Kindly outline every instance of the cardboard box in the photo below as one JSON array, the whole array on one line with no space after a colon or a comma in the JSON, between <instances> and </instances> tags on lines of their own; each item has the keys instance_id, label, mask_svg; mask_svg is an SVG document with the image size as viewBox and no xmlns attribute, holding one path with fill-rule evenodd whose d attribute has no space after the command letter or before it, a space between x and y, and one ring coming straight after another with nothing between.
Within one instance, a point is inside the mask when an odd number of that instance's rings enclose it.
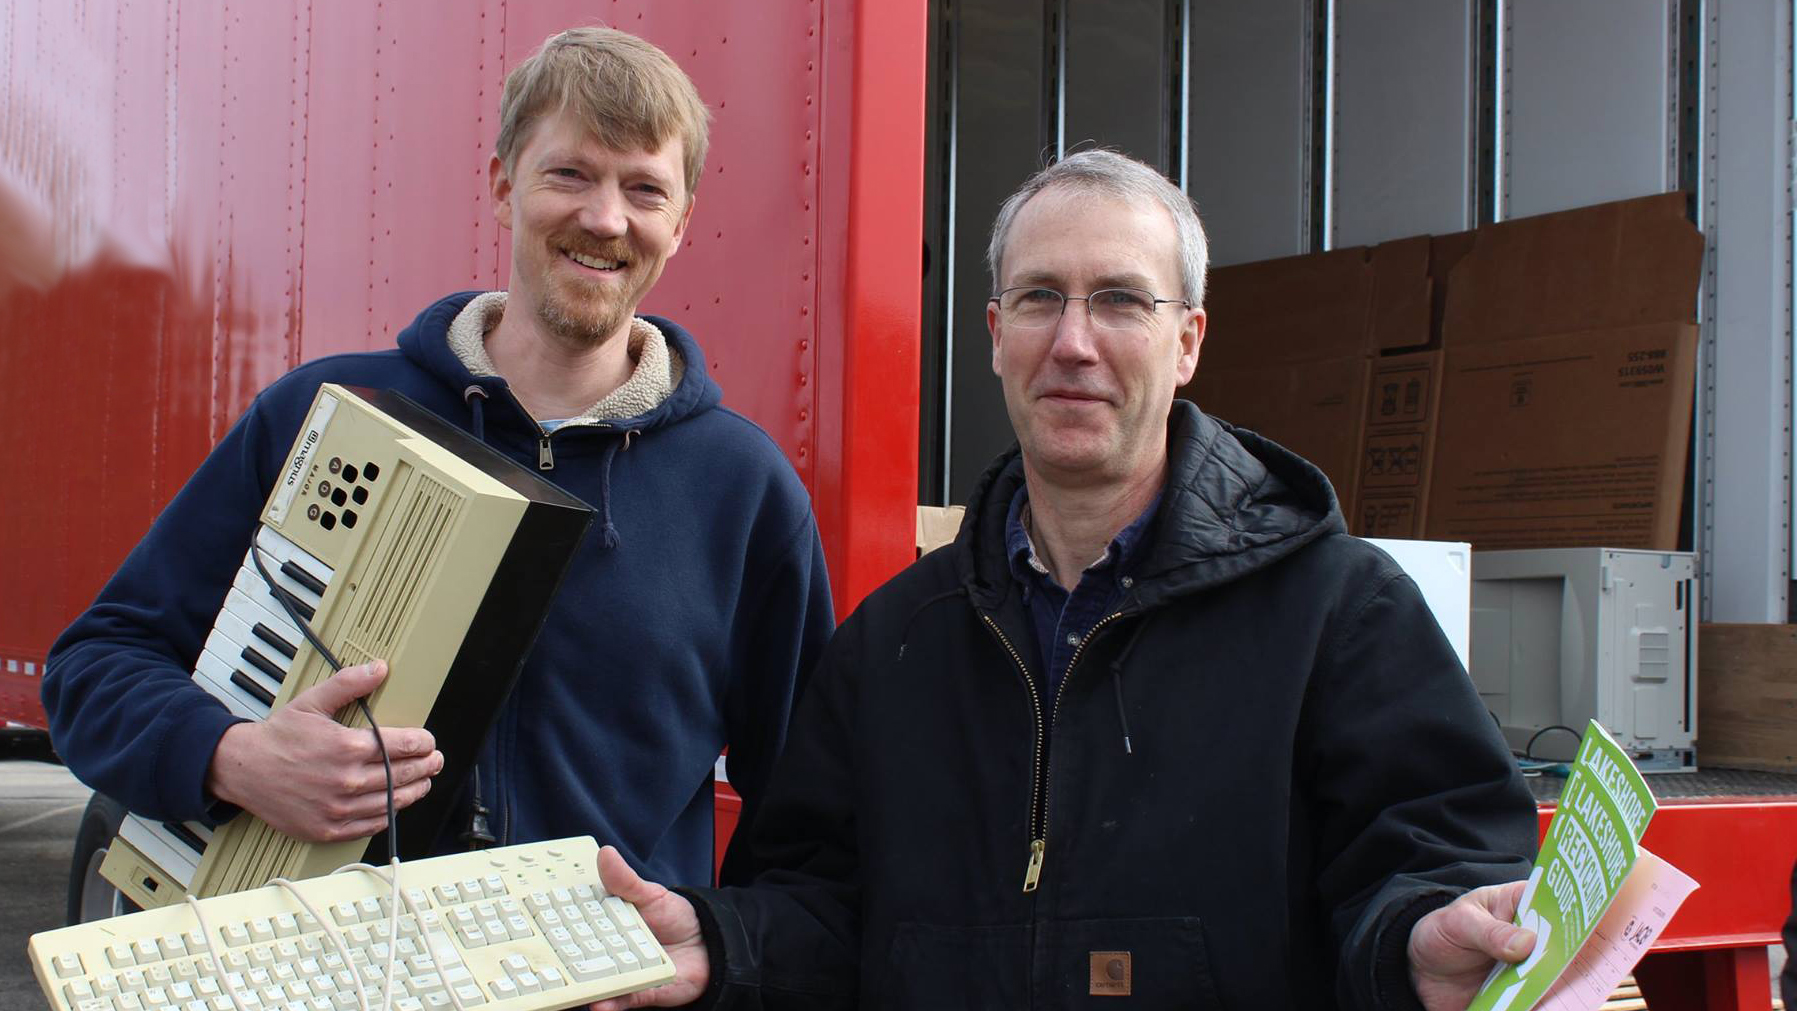
<instances>
[{"instance_id":1,"label":"cardboard box","mask_svg":"<svg viewBox=\"0 0 1797 1011\"><path fill-rule=\"evenodd\" d=\"M1476 230L1222 268L1213 273L1208 330L1194 382L1180 391L1208 412L1276 440L1316 463L1335 485L1351 530L1363 536L1469 540L1479 549L1588 546L1675 550L1683 496L1697 340L1692 318L1704 240L1684 216L1685 195L1670 193L1501 223Z\"/></svg>"},{"instance_id":2,"label":"cardboard box","mask_svg":"<svg viewBox=\"0 0 1797 1011\"><path fill-rule=\"evenodd\" d=\"M1429 239L1423 237L1218 269L1211 276L1207 301L1207 333L1193 382L1178 392L1212 415L1265 436L1314 463L1330 478L1346 517L1358 516L1358 490L1368 452L1370 374L1379 353L1429 345L1432 296ZM1410 537L1421 535L1421 513L1412 509L1403 520L1355 532Z\"/></svg>"},{"instance_id":3,"label":"cardboard box","mask_svg":"<svg viewBox=\"0 0 1797 1011\"><path fill-rule=\"evenodd\" d=\"M1442 327L1445 362L1427 524L1428 537L1472 541L1477 549L1592 546L1675 551L1683 499L1698 337L1692 322L1704 240L1684 216L1684 196L1672 193L1502 223L1479 229L1449 271Z\"/></svg>"},{"instance_id":4,"label":"cardboard box","mask_svg":"<svg viewBox=\"0 0 1797 1011\"><path fill-rule=\"evenodd\" d=\"M957 534L965 513L965 507L961 505L943 507L919 506L917 510L916 529L917 557L953 542Z\"/></svg>"},{"instance_id":5,"label":"cardboard box","mask_svg":"<svg viewBox=\"0 0 1797 1011\"><path fill-rule=\"evenodd\" d=\"M1674 323L1511 341L1448 350L1427 530L1430 538L1472 541L1479 550L1582 546L1675 550L1685 474L1697 336L1693 326Z\"/></svg>"},{"instance_id":6,"label":"cardboard box","mask_svg":"<svg viewBox=\"0 0 1797 1011\"><path fill-rule=\"evenodd\" d=\"M1442 352L1431 351L1375 358L1371 361L1365 432L1360 454L1354 510L1346 514L1350 529L1360 537L1421 538L1425 533L1441 382Z\"/></svg>"},{"instance_id":7,"label":"cardboard box","mask_svg":"<svg viewBox=\"0 0 1797 1011\"><path fill-rule=\"evenodd\" d=\"M1701 667L1698 679L1698 707L1701 719L1696 747L1701 766L1724 766L1797 773L1797 625L1705 624L1699 626Z\"/></svg>"},{"instance_id":8,"label":"cardboard box","mask_svg":"<svg viewBox=\"0 0 1797 1011\"><path fill-rule=\"evenodd\" d=\"M1345 511L1353 506L1366 410L1368 357L1357 356L1259 368L1199 369L1193 383L1180 392L1208 413L1265 436L1317 465L1328 476Z\"/></svg>"}]
</instances>

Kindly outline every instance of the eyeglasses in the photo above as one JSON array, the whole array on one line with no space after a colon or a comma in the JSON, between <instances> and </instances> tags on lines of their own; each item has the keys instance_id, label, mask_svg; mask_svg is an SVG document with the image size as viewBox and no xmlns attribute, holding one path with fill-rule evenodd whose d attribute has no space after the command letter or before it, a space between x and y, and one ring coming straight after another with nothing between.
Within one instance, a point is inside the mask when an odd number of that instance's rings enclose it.
<instances>
[{"instance_id":1,"label":"eyeglasses","mask_svg":"<svg viewBox=\"0 0 1797 1011\"><path fill-rule=\"evenodd\" d=\"M1085 301L1089 320L1097 327L1113 330L1133 330L1147 328L1153 322L1159 305L1171 303L1191 308L1188 300L1160 298L1145 290L1126 287L1100 289L1085 296L1070 296L1049 287L1019 286L1005 289L988 301L997 303L1000 319L1005 325L1022 329L1048 328L1057 324L1070 301Z\"/></svg>"}]
</instances>

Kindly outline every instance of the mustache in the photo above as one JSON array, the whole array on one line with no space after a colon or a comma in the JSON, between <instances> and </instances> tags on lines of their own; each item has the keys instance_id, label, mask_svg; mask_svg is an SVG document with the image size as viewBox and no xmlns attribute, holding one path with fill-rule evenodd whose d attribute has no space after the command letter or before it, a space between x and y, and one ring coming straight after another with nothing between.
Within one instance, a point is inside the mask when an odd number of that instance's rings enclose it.
<instances>
[{"instance_id":1,"label":"mustache","mask_svg":"<svg viewBox=\"0 0 1797 1011\"><path fill-rule=\"evenodd\" d=\"M554 241L556 246L569 252L577 253L597 259L626 263L631 261L630 247L621 240L596 240L584 233L571 233L555 236Z\"/></svg>"}]
</instances>

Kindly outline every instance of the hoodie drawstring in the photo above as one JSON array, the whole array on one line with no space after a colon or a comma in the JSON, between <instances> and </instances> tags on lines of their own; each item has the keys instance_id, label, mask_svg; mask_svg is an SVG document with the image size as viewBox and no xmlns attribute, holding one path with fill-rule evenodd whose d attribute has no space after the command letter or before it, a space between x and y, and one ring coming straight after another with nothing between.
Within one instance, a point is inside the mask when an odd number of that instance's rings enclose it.
<instances>
[{"instance_id":1,"label":"hoodie drawstring","mask_svg":"<svg viewBox=\"0 0 1797 1011\"><path fill-rule=\"evenodd\" d=\"M622 438L610 441L606 447L601 464L600 503L602 517L601 540L603 548L608 551L617 548L621 539L610 513L610 484L611 468L615 457L621 445L627 444L629 436L627 432Z\"/></svg>"},{"instance_id":2,"label":"hoodie drawstring","mask_svg":"<svg viewBox=\"0 0 1797 1011\"><path fill-rule=\"evenodd\" d=\"M1123 745L1125 754L1134 754L1126 716L1126 710L1121 687L1121 671L1127 657L1140 638L1150 619L1145 616L1138 624L1123 648L1109 666L1115 701L1121 729Z\"/></svg>"},{"instance_id":3,"label":"hoodie drawstring","mask_svg":"<svg viewBox=\"0 0 1797 1011\"><path fill-rule=\"evenodd\" d=\"M479 385L469 385L464 391L464 399L471 409L472 415L472 428L475 438L484 443L484 403L488 396L487 392Z\"/></svg>"}]
</instances>

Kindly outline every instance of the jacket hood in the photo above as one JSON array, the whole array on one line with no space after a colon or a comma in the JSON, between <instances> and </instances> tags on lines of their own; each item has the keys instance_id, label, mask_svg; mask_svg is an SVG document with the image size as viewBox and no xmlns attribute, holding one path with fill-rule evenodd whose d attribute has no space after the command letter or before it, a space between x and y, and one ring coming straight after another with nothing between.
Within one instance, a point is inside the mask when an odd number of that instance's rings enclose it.
<instances>
[{"instance_id":1,"label":"jacket hood","mask_svg":"<svg viewBox=\"0 0 1797 1011\"><path fill-rule=\"evenodd\" d=\"M509 393L509 385L501 376L474 376L450 347L447 338L449 326L460 312L480 291L464 291L443 298L424 309L397 337L399 349L409 359L456 391L464 402L481 396L501 402L511 399L497 396L502 392ZM642 317L655 325L666 337L672 351L680 356L686 365L680 384L658 406L635 418L612 421L611 429L644 431L671 424L713 408L721 402L721 388L709 377L703 355L695 339L679 325L662 317L646 315ZM519 410L514 422L536 428Z\"/></svg>"},{"instance_id":2,"label":"jacket hood","mask_svg":"<svg viewBox=\"0 0 1797 1011\"><path fill-rule=\"evenodd\" d=\"M1325 475L1312 464L1268 439L1205 415L1190 401L1174 400L1168 424L1168 477L1152 533L1147 566L1139 573L1125 608L1138 611L1171 598L1226 584L1272 564L1321 536L1346 530L1335 494ZM1005 526L1009 504L1024 480L1020 449L1015 445L987 468L969 499L968 511L952 549L960 579L974 603L991 608L1006 597L1011 579L1005 552Z\"/></svg>"}]
</instances>

